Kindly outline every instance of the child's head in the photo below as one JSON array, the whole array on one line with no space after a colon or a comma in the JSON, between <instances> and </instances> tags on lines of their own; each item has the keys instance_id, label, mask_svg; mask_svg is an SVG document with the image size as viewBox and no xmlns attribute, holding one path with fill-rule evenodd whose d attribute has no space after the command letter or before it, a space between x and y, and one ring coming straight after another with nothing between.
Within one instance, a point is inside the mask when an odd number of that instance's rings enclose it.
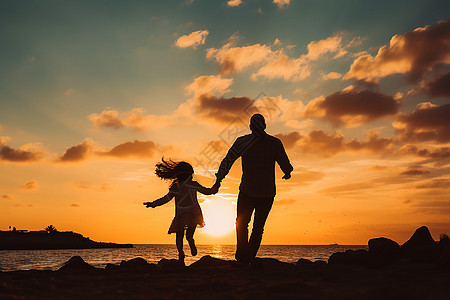
<instances>
[{"instance_id":1,"label":"child's head","mask_svg":"<svg viewBox=\"0 0 450 300\"><path fill-rule=\"evenodd\" d=\"M172 160L164 160L163 158L161 163L156 164L155 172L158 177L162 179L175 179L179 182L183 182L190 178L194 172L193 167L188 163L183 161L179 162L176 162Z\"/></svg>"}]
</instances>

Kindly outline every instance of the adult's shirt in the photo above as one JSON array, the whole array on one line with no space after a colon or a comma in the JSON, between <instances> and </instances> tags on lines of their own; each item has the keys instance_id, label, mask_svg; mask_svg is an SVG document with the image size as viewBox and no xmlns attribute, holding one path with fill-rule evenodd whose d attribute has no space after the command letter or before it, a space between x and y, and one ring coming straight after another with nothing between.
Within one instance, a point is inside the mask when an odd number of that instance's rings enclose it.
<instances>
[{"instance_id":1,"label":"adult's shirt","mask_svg":"<svg viewBox=\"0 0 450 300\"><path fill-rule=\"evenodd\" d=\"M223 179L228 173L236 159L242 156L242 178L239 190L248 196L261 198L274 197L276 193L275 178L275 162L277 162L284 173L288 174L292 172L293 168L289 160L282 143L279 139L264 132L262 135L258 136L254 133L239 137L235 141L220 165L217 175L218 179Z\"/></svg>"}]
</instances>

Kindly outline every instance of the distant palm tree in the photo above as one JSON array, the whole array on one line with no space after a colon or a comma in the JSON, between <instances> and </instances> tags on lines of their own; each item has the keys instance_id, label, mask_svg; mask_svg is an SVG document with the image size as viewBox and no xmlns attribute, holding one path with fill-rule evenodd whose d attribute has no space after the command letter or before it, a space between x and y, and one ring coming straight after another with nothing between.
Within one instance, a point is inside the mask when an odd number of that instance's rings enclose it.
<instances>
[{"instance_id":1,"label":"distant palm tree","mask_svg":"<svg viewBox=\"0 0 450 300\"><path fill-rule=\"evenodd\" d=\"M53 225L50 225L46 227L45 230L46 231L49 233L57 232L56 226L55 228Z\"/></svg>"}]
</instances>

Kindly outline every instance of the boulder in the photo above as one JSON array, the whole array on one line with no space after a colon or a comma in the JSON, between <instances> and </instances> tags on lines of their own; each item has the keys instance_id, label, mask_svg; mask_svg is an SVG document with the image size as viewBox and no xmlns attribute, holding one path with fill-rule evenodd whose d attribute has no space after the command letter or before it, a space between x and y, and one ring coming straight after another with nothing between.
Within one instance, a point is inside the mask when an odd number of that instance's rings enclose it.
<instances>
[{"instance_id":1,"label":"boulder","mask_svg":"<svg viewBox=\"0 0 450 300\"><path fill-rule=\"evenodd\" d=\"M120 269L120 266L115 264L109 263L105 266L105 270L112 271Z\"/></svg>"},{"instance_id":2,"label":"boulder","mask_svg":"<svg viewBox=\"0 0 450 300\"><path fill-rule=\"evenodd\" d=\"M436 243L432 237L429 230L426 226L422 226L416 230L410 239L401 246L401 254L405 257L414 262L424 263L428 263L436 261Z\"/></svg>"},{"instance_id":3,"label":"boulder","mask_svg":"<svg viewBox=\"0 0 450 300\"><path fill-rule=\"evenodd\" d=\"M313 262L312 261L308 259L300 258L297 262L296 264L297 266L312 265L315 263Z\"/></svg>"},{"instance_id":4,"label":"boulder","mask_svg":"<svg viewBox=\"0 0 450 300\"><path fill-rule=\"evenodd\" d=\"M399 260L400 256L400 247L398 243L388 238L381 237L377 238L370 239L368 243L369 249L369 263L373 265L384 265L391 264Z\"/></svg>"},{"instance_id":5,"label":"boulder","mask_svg":"<svg viewBox=\"0 0 450 300\"><path fill-rule=\"evenodd\" d=\"M167 259L163 258L157 263L157 267L163 270L167 270L172 271L181 270L185 268L184 262L180 262L179 260L173 259Z\"/></svg>"},{"instance_id":6,"label":"boulder","mask_svg":"<svg viewBox=\"0 0 450 300\"><path fill-rule=\"evenodd\" d=\"M441 239L437 244L436 248L437 256L437 263L439 266L446 267L446 268L450 267L450 239L446 238L445 239Z\"/></svg>"},{"instance_id":7,"label":"boulder","mask_svg":"<svg viewBox=\"0 0 450 300\"><path fill-rule=\"evenodd\" d=\"M283 262L273 258L256 258L251 262L250 266L250 270L259 271L257 270L272 271L280 271L288 269L292 269L296 267L292 264L285 262Z\"/></svg>"},{"instance_id":8,"label":"boulder","mask_svg":"<svg viewBox=\"0 0 450 300\"><path fill-rule=\"evenodd\" d=\"M202 257L197 261L195 262L190 265L191 268L202 268L217 267L230 266L231 262L213 257L209 255L207 255Z\"/></svg>"},{"instance_id":9,"label":"boulder","mask_svg":"<svg viewBox=\"0 0 450 300\"><path fill-rule=\"evenodd\" d=\"M353 265L363 265L367 263L368 255L368 254L367 250L361 249L357 250L348 250L344 252L337 252L332 254L328 260L328 264L332 264Z\"/></svg>"},{"instance_id":10,"label":"boulder","mask_svg":"<svg viewBox=\"0 0 450 300\"><path fill-rule=\"evenodd\" d=\"M150 266L146 260L140 257L136 257L138 258L134 258L128 261L123 260L120 264L120 268L129 269L139 269L146 268Z\"/></svg>"},{"instance_id":11,"label":"boulder","mask_svg":"<svg viewBox=\"0 0 450 300\"><path fill-rule=\"evenodd\" d=\"M87 263L79 256L74 256L68 260L58 271L82 271L93 270L96 268L91 265Z\"/></svg>"}]
</instances>

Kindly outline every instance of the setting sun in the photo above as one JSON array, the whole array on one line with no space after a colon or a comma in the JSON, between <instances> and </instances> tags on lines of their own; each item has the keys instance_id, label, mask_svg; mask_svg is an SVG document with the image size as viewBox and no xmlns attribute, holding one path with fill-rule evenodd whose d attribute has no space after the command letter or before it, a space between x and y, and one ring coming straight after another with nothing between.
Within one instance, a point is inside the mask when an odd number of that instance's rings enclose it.
<instances>
[{"instance_id":1,"label":"setting sun","mask_svg":"<svg viewBox=\"0 0 450 300\"><path fill-rule=\"evenodd\" d=\"M213 201L206 203L202 206L204 217L206 225L203 229L203 232L209 235L216 236L222 236L227 234L234 230L235 226L235 215L234 208L231 204L213 200Z\"/></svg>"}]
</instances>

